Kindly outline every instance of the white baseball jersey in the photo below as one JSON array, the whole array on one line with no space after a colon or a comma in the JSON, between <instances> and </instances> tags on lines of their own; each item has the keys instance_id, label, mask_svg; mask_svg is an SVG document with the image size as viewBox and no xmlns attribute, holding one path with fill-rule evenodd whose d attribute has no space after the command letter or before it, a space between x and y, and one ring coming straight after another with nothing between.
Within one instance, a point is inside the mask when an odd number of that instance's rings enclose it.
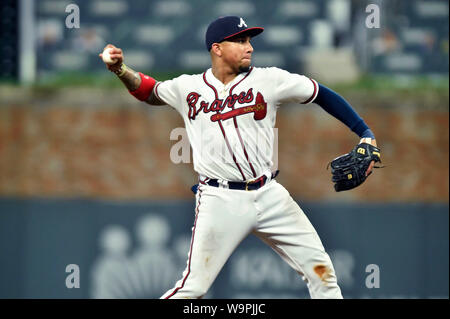
<instances>
[{"instance_id":1,"label":"white baseball jersey","mask_svg":"<svg viewBox=\"0 0 450 319\"><path fill-rule=\"evenodd\" d=\"M233 81L225 85L215 77L210 68L202 74L181 76L172 80L157 83L153 91L160 100L172 106L182 115L193 151L194 168L200 175L200 181L196 195L196 212L187 264L183 277L160 298L201 298L206 293L227 260L242 240L251 233L258 237L273 248L292 268L304 278L312 298L342 298L331 260L326 252L316 231L304 213L285 188L274 179L268 178L265 184L256 190L248 191L211 186L201 178L208 178L226 181L249 181L271 173L274 141L274 129L277 108L285 102L310 103L317 97L318 85L314 80L276 68L253 68L247 72L239 74Z\"/></svg>"},{"instance_id":2,"label":"white baseball jersey","mask_svg":"<svg viewBox=\"0 0 450 319\"><path fill-rule=\"evenodd\" d=\"M153 91L160 100L176 109L183 117L193 152L194 170L202 176L210 178L232 181L246 181L254 179L273 170L273 164L274 130L277 108L284 103L291 102L306 104L314 100L318 92L318 86L317 82L305 76L291 73L275 67L265 68L251 67L248 72L241 73L232 81L225 85L215 77L210 69L201 74L180 76L174 79L157 83Z\"/></svg>"}]
</instances>

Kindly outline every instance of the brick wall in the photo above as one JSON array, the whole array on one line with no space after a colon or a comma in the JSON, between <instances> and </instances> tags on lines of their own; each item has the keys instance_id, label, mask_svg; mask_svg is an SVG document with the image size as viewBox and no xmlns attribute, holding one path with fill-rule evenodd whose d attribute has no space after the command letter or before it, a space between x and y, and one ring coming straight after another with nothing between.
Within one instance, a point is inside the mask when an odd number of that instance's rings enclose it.
<instances>
[{"instance_id":1,"label":"brick wall","mask_svg":"<svg viewBox=\"0 0 450 319\"><path fill-rule=\"evenodd\" d=\"M123 91L108 94L94 90L65 90L41 95L32 92L20 97L4 94L6 103L0 106L0 196L25 196L100 197L124 199L171 199L192 197L190 186L197 180L191 164L172 164L169 155L170 149L176 142L169 139L171 129L184 126L181 118L175 111L162 107L151 108L136 102ZM280 109L277 118L279 133L279 167L281 171L278 181L290 191L293 197L302 200L441 201L448 202L449 188L449 136L448 101L433 101L439 107L420 107L422 101L402 99L398 97L369 97L356 94L347 97L376 134L386 168L376 170L362 186L350 192L335 193L326 166L331 159L350 150L358 140L348 129L317 106L291 106Z\"/></svg>"}]
</instances>

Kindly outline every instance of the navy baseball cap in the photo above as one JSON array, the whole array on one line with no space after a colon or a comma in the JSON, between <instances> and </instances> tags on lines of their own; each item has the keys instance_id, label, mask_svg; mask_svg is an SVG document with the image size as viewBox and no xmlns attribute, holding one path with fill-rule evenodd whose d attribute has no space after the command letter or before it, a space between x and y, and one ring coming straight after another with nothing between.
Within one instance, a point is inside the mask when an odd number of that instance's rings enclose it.
<instances>
[{"instance_id":1,"label":"navy baseball cap","mask_svg":"<svg viewBox=\"0 0 450 319\"><path fill-rule=\"evenodd\" d=\"M236 16L225 16L217 19L210 24L207 29L205 40L206 46L208 51L210 51L213 43L219 43L237 35L247 35L253 37L263 32L264 28L260 27L248 27L242 17Z\"/></svg>"}]
</instances>

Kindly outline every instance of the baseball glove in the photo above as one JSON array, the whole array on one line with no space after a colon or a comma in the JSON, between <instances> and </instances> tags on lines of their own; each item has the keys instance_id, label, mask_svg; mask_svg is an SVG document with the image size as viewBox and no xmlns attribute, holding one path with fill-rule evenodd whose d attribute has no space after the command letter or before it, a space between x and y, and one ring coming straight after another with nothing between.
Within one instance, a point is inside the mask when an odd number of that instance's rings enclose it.
<instances>
[{"instance_id":1,"label":"baseball glove","mask_svg":"<svg viewBox=\"0 0 450 319\"><path fill-rule=\"evenodd\" d=\"M330 162L327 167L331 166L332 180L334 183L334 187L336 192L348 190L352 189L360 185L365 181L367 177L365 174L372 160L373 161L381 163L380 154L380 149L368 143L361 143L348 153L340 156ZM380 168L380 166L374 166L374 168Z\"/></svg>"}]
</instances>

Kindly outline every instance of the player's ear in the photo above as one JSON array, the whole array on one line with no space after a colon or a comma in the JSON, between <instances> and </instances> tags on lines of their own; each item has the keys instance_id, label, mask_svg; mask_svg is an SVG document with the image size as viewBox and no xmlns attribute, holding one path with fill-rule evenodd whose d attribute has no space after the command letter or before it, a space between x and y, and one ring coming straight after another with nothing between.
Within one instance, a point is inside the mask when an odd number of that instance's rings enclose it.
<instances>
[{"instance_id":1,"label":"player's ear","mask_svg":"<svg viewBox=\"0 0 450 319\"><path fill-rule=\"evenodd\" d=\"M220 57L222 54L222 52L221 47L219 43L213 43L211 49L211 53L213 53L215 55Z\"/></svg>"}]
</instances>

